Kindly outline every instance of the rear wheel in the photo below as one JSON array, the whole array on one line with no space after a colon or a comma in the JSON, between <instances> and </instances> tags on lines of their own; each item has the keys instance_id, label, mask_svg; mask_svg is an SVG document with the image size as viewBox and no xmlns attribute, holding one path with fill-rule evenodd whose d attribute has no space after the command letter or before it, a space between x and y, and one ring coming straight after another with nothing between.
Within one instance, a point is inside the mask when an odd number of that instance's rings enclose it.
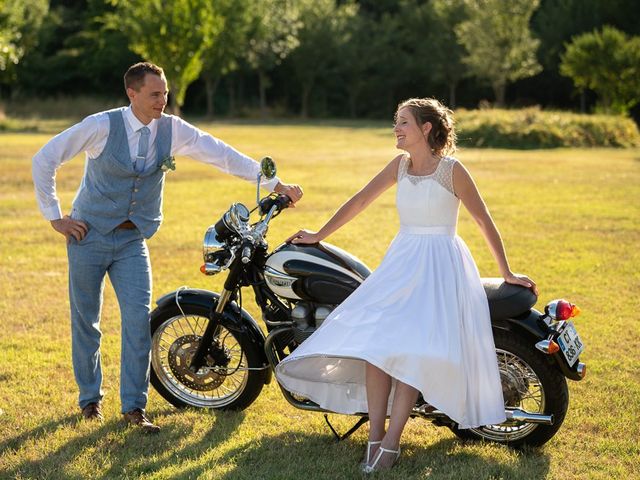
<instances>
[{"instance_id":1,"label":"rear wheel","mask_svg":"<svg viewBox=\"0 0 640 480\"><path fill-rule=\"evenodd\" d=\"M489 425L471 429L460 429L456 426L450 428L459 437L465 439L485 440L507 444L515 447L527 445L532 446L539 446L547 442L559 429L567 413L569 396L565 377L540 353L515 332L497 332L494 338L504 398L506 407L514 407L533 413L553 415L554 425L535 424L518 421L510 421L497 425Z\"/></svg>"},{"instance_id":2,"label":"rear wheel","mask_svg":"<svg viewBox=\"0 0 640 480\"><path fill-rule=\"evenodd\" d=\"M260 353L248 337L221 324L214 337L215 353L207 356L204 366L194 373L188 368L199 345L209 320L209 309L199 305L181 304L182 313L175 304L154 310L151 317L152 353L150 379L152 385L168 402L179 408L185 407L210 408L224 410L240 410L249 406L257 397L261 391L267 377L267 372L262 366Z\"/></svg>"}]
</instances>

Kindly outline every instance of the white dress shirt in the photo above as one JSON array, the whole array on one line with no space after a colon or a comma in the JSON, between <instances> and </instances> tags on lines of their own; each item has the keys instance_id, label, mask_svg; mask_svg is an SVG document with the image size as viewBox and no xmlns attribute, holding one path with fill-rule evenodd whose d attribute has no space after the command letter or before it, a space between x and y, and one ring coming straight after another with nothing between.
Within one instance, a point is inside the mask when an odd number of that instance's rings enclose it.
<instances>
[{"instance_id":1,"label":"white dress shirt","mask_svg":"<svg viewBox=\"0 0 640 480\"><path fill-rule=\"evenodd\" d=\"M37 152L33 159L32 170L38 204L43 215L48 221L63 218L60 202L57 196L55 179L56 171L61 165L83 151L86 153L86 162L91 161L99 156L106 145L110 127L108 112L102 112L87 117L81 122L73 126L54 137ZM183 155L208 164L214 165L222 171L255 183L260 168L258 163L220 140L197 128L176 116L171 116L172 128L171 155ZM140 130L144 125L133 113L130 106L123 111L123 116L132 164L136 159ZM146 162L156 162L156 148L157 120L153 119L147 126L150 130L149 145ZM276 176L273 180L261 182L271 192L279 180Z\"/></svg>"}]
</instances>

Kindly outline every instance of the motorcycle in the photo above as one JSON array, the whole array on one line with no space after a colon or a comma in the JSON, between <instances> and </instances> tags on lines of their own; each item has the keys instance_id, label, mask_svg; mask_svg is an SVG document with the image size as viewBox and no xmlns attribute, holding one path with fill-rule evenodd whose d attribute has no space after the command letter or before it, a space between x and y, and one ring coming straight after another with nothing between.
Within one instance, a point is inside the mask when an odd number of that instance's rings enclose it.
<instances>
[{"instance_id":1,"label":"motorcycle","mask_svg":"<svg viewBox=\"0 0 640 480\"><path fill-rule=\"evenodd\" d=\"M275 163L267 157L262 160L257 182L257 205L252 212L242 203L234 203L205 233L202 271L206 276L228 272L221 293L184 287L160 297L151 315L152 353L151 383L161 396L177 408L190 407L224 410L241 410L249 407L272 378L276 365L319 328L334 308L348 297L370 274L370 269L354 255L326 242L310 245L284 243L269 253L266 237L270 222L288 207L289 198L273 193L260 199L260 182L262 177L270 179L276 175ZM568 409L569 397L566 379L580 381L586 375L586 365L578 360L584 346L571 319L579 313L579 308L565 300L554 300L546 305L543 312L533 309L538 297L529 289L505 283L502 279L482 279L488 300L505 405L506 422L463 430L444 413L431 406L420 397L411 415L449 428L460 438L492 441L513 446L540 446L552 438L562 424ZM296 408L324 413L328 425L338 439L345 439L369 419L365 412L360 413L358 422L344 435L338 434L329 421L326 410L310 400L291 393L280 385L284 398ZM242 290L251 286L266 328L267 336L242 306ZM251 213L256 210L260 220L250 224Z\"/></svg>"}]
</instances>

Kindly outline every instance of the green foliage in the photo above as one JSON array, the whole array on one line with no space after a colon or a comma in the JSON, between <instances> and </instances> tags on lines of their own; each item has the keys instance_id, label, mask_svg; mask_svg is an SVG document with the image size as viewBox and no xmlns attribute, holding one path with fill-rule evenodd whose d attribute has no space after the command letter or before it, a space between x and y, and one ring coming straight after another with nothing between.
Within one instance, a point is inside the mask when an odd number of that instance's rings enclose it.
<instances>
[{"instance_id":1,"label":"green foliage","mask_svg":"<svg viewBox=\"0 0 640 480\"><path fill-rule=\"evenodd\" d=\"M0 0L0 80L8 81L14 79L12 66L17 65L27 51L36 45L37 33L48 10L48 1L44 0Z\"/></svg>"},{"instance_id":2,"label":"green foliage","mask_svg":"<svg viewBox=\"0 0 640 480\"><path fill-rule=\"evenodd\" d=\"M457 40L455 32L456 26L466 18L466 11L462 0L433 0L427 4L431 9L432 26L429 30L429 34L426 42L432 50L428 58L432 59L433 65L433 73L435 80L446 84L449 88L449 107L454 108L456 104L455 89L466 73L466 67L463 61L464 49Z\"/></svg>"},{"instance_id":3,"label":"green foliage","mask_svg":"<svg viewBox=\"0 0 640 480\"><path fill-rule=\"evenodd\" d=\"M640 101L638 93L640 89L640 36L630 37L622 32L610 26L606 26L601 30L597 30L574 37L566 47L560 66L560 73L571 78L578 89L592 89L598 94L602 110L625 114Z\"/></svg>"},{"instance_id":4,"label":"green foliage","mask_svg":"<svg viewBox=\"0 0 640 480\"><path fill-rule=\"evenodd\" d=\"M124 99L122 77L126 68L133 63L140 60L139 56L129 50L127 38L121 31L119 23L110 28L106 19L113 14L114 7L101 0L88 0L84 2L55 2L47 14L38 32L37 41L38 48L33 48L26 52L24 57L16 69L17 82L13 85L12 95L23 99L35 96L44 97L87 95L103 95L107 97L118 97Z\"/></svg>"},{"instance_id":5,"label":"green foliage","mask_svg":"<svg viewBox=\"0 0 640 480\"><path fill-rule=\"evenodd\" d=\"M147 60L157 64L163 68L173 94L174 108L178 112L183 103L187 88L200 74L202 67L202 54L211 44L223 25L223 17L214 10L211 0L176 0L169 2L158 0L111 0L117 7L117 13L112 20L114 25L121 25L129 37L131 49Z\"/></svg>"},{"instance_id":6,"label":"green foliage","mask_svg":"<svg viewBox=\"0 0 640 480\"><path fill-rule=\"evenodd\" d=\"M536 108L528 108L520 110L502 110L496 109L467 111L463 110L455 111L459 142L462 146L481 147L535 149L540 148L573 147L640 147L640 133L636 124L628 117L613 115L590 115L551 111L542 111Z\"/></svg>"},{"instance_id":7,"label":"green foliage","mask_svg":"<svg viewBox=\"0 0 640 480\"><path fill-rule=\"evenodd\" d=\"M300 15L300 2L296 0L253 0L251 27L249 31L249 48L247 52L246 60L251 68L257 71L259 79L260 106L262 113L266 113L267 104L266 97L266 90L270 85L269 72L277 66L299 45L298 32L301 26Z\"/></svg>"},{"instance_id":8,"label":"green foliage","mask_svg":"<svg viewBox=\"0 0 640 480\"><path fill-rule=\"evenodd\" d=\"M231 73L238 69L240 61L247 55L248 43L248 31L250 27L251 17L250 13L253 0L214 0L212 4L215 12L223 19L224 24L209 46L202 54L202 77L205 81L207 100L207 115L212 116L214 112L213 99L218 83L222 77Z\"/></svg>"},{"instance_id":9,"label":"green foliage","mask_svg":"<svg viewBox=\"0 0 640 480\"><path fill-rule=\"evenodd\" d=\"M185 108L201 111L205 95L208 115L223 111L231 116L248 114L259 100L262 114L288 115L294 112L310 116L388 118L400 100L417 96L436 96L452 106L472 107L495 91L496 104L528 105L539 104L547 108L578 108L577 97L582 111L591 108L597 96L591 88L581 87L578 97L570 79L559 73L560 54L571 37L610 24L630 35L640 35L640 2L633 0L421 0L180 0L82 0L78 1L0 0L0 61L9 67L0 71L0 97L9 98L86 95L122 96L122 74L130 64L145 59L159 63L167 71L173 102L186 95ZM640 89L632 86L624 89L630 98L615 106L616 111L628 111ZM42 6L52 5L41 23L36 21ZM605 109L602 95L598 93L598 109ZM16 66L17 51L25 52ZM628 84L640 75L631 73ZM536 54L545 70L540 72Z\"/></svg>"},{"instance_id":10,"label":"green foliage","mask_svg":"<svg viewBox=\"0 0 640 480\"><path fill-rule=\"evenodd\" d=\"M539 5L539 0L511 0L507 2L500 0L464 0L467 11L467 19L458 25L455 30L459 40L469 52L464 60L473 75L490 83L495 93L497 106L504 105L505 88L508 83L537 74L542 69L536 58L536 51L540 42L532 36L529 26L530 18Z\"/></svg>"},{"instance_id":11,"label":"green foliage","mask_svg":"<svg viewBox=\"0 0 640 480\"><path fill-rule=\"evenodd\" d=\"M420 88L415 95L417 96L438 84L443 84L447 87L449 95L448 105L453 108L456 104L456 88L468 69L462 60L465 53L463 46L458 42L455 33L456 26L467 18L463 0L432 0L426 3L422 3L417 0L405 0L402 5L400 15L403 20L403 34L408 37L408 46L412 51L412 59L408 62L408 68L414 78L418 79Z\"/></svg>"},{"instance_id":12,"label":"green foliage","mask_svg":"<svg viewBox=\"0 0 640 480\"><path fill-rule=\"evenodd\" d=\"M299 44L290 55L289 62L292 67L295 78L300 87L301 107L300 113L302 117L307 117L309 113L309 103L311 94L317 82L326 77L334 75L338 72L341 61L340 57L348 42L348 24L354 20L358 10L356 3L346 2L336 6L335 0L307 0L301 3L301 12L300 16L301 26L298 35Z\"/></svg>"},{"instance_id":13,"label":"green foliage","mask_svg":"<svg viewBox=\"0 0 640 480\"><path fill-rule=\"evenodd\" d=\"M400 16L384 13L378 18L368 15L358 15L347 23L343 44L339 52L340 64L338 68L341 81L338 88L346 92L349 115L353 118L361 115L365 112L378 111L390 116L393 112L397 103L397 90L411 77L409 64L413 60L408 49L409 38L405 33Z\"/></svg>"},{"instance_id":14,"label":"green foliage","mask_svg":"<svg viewBox=\"0 0 640 480\"><path fill-rule=\"evenodd\" d=\"M569 42L572 37L585 32L590 32L606 24L614 25L629 34L640 34L640 2L621 0L554 0L543 2L532 18L532 27L541 40L538 56L540 61L546 70L557 70L560 62L560 56L565 49L565 43Z\"/></svg>"},{"instance_id":15,"label":"green foliage","mask_svg":"<svg viewBox=\"0 0 640 480\"><path fill-rule=\"evenodd\" d=\"M362 22L355 24L356 48L351 50L350 46L351 40L341 52L345 54L344 60L349 80L349 102L351 117L362 115L366 110L383 112L390 117L395 110L399 91L410 76L404 74L405 70L411 72L409 66L414 59L409 44L409 39L404 30L402 17L385 12L379 19L364 17ZM363 57L354 58L359 55Z\"/></svg>"}]
</instances>

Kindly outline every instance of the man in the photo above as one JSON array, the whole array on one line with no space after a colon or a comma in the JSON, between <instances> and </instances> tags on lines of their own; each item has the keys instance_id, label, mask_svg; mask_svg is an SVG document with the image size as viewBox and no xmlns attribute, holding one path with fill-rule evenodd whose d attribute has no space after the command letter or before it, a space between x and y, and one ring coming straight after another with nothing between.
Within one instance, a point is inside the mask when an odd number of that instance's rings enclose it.
<instances>
[{"instance_id":1,"label":"man","mask_svg":"<svg viewBox=\"0 0 640 480\"><path fill-rule=\"evenodd\" d=\"M174 155L185 155L250 181L255 180L260 167L256 162L217 139L177 117L164 114L168 93L165 75L161 67L145 62L132 65L123 77L130 106L92 115L50 140L33 158L33 175L37 199L42 213L55 230L66 237L69 266L69 290L71 311L72 357L75 378L79 388L79 405L85 419L102 421L101 403L103 399L99 325L105 274L109 274L120 306L122 329L120 395L124 420L150 433L160 430L144 415L148 391L151 341L149 327L151 299L151 270L146 242L158 229L162 220L161 206L165 172L161 167ZM63 216L56 193L55 174L58 167L82 151L86 153L85 172L69 215ZM288 195L294 203L302 197L300 186L283 184L275 178L265 184L265 188Z\"/></svg>"}]
</instances>

